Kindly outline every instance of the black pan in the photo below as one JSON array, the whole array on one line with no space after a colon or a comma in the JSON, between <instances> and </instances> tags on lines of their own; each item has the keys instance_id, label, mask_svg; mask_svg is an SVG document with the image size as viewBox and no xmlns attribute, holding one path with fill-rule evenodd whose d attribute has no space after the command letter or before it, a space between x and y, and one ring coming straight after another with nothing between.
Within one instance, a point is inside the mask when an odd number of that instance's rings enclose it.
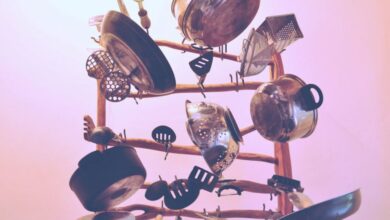
<instances>
[{"instance_id":1,"label":"black pan","mask_svg":"<svg viewBox=\"0 0 390 220\"><path fill-rule=\"evenodd\" d=\"M279 220L340 220L346 218L351 215L355 213L359 208L361 203L361 194L359 189L355 191L335 198L309 207L293 213L282 218Z\"/></svg>"},{"instance_id":2,"label":"black pan","mask_svg":"<svg viewBox=\"0 0 390 220\"><path fill-rule=\"evenodd\" d=\"M164 94L172 92L175 89L176 83L174 75L169 63L160 49L144 30L127 16L115 11L109 11L105 16L102 24L101 37L101 43L108 51L118 66L127 75L129 75L134 86L141 90L153 94Z\"/></svg>"},{"instance_id":3,"label":"black pan","mask_svg":"<svg viewBox=\"0 0 390 220\"><path fill-rule=\"evenodd\" d=\"M122 147L118 146L109 149L103 152L96 151L89 154L79 161L79 168L75 171L70 180L70 187L75 193L85 208L90 211L103 211L113 207L127 199L137 191L141 187L145 180L146 176L146 171L137 155L135 149L131 147Z\"/></svg>"}]
</instances>

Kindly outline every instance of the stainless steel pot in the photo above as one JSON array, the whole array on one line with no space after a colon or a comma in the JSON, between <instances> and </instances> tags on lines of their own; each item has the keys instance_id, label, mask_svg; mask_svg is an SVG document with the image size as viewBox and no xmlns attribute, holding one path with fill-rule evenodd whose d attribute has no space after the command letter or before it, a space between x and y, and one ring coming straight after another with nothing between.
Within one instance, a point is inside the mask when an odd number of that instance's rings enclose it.
<instances>
[{"instance_id":1,"label":"stainless steel pot","mask_svg":"<svg viewBox=\"0 0 390 220\"><path fill-rule=\"evenodd\" d=\"M250 110L252 119L255 127L262 136L269 140L277 142L286 142L298 138L308 137L315 129L317 122L317 109L322 105L323 99L323 94L319 87L313 84L306 85L304 81L292 74L287 74L280 77L275 81L263 84L258 88L251 101ZM314 90L318 95L318 101L316 101L311 90Z\"/></svg>"},{"instance_id":2,"label":"stainless steel pot","mask_svg":"<svg viewBox=\"0 0 390 220\"><path fill-rule=\"evenodd\" d=\"M215 174L220 175L224 170L230 166L239 153L239 144L242 140L242 138L234 118L229 109L225 109L217 104L201 102L199 103L192 103L189 101L186 102L186 110L188 119L186 123L187 131L192 141L199 147L204 158L210 168Z\"/></svg>"},{"instance_id":3,"label":"stainless steel pot","mask_svg":"<svg viewBox=\"0 0 390 220\"><path fill-rule=\"evenodd\" d=\"M260 0L179 0L173 0L172 5L172 13L177 18L179 27L186 38L191 40L200 45L215 47L223 45L233 40L247 28L255 16L259 8Z\"/></svg>"}]
</instances>

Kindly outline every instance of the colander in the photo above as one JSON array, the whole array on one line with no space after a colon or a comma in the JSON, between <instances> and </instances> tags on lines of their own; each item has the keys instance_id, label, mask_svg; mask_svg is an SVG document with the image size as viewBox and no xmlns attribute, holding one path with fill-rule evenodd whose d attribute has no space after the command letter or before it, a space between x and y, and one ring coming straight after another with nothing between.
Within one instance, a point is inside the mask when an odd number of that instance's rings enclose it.
<instances>
[{"instance_id":1,"label":"colander","mask_svg":"<svg viewBox=\"0 0 390 220\"><path fill-rule=\"evenodd\" d=\"M239 144L242 140L241 134L240 134L236 123L233 116L229 110L213 103L204 103L206 102L192 103L188 100L186 103L186 110L188 119L186 123L187 131L192 141L199 147L204 158L211 170L217 175L221 175L224 170L230 166L239 153Z\"/></svg>"}]
</instances>

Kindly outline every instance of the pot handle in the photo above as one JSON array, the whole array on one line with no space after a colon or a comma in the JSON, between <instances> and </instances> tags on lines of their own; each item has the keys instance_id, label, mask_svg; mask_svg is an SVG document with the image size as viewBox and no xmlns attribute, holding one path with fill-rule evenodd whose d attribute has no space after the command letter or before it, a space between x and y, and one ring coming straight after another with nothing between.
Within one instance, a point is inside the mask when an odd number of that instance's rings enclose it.
<instances>
[{"instance_id":1,"label":"pot handle","mask_svg":"<svg viewBox=\"0 0 390 220\"><path fill-rule=\"evenodd\" d=\"M317 109L322 105L323 101L323 94L321 90L317 85L313 84L308 84L304 86L299 90L300 95L302 99L302 108L307 111L309 111ZM317 102L315 100L313 95L311 91L313 88L317 93L319 98Z\"/></svg>"}]
</instances>

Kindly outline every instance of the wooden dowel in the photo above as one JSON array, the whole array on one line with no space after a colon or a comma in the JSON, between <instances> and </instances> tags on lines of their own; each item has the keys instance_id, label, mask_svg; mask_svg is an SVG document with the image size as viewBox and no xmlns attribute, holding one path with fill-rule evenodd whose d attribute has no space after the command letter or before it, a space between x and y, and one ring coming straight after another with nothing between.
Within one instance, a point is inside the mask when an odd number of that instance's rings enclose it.
<instances>
[{"instance_id":1,"label":"wooden dowel","mask_svg":"<svg viewBox=\"0 0 390 220\"><path fill-rule=\"evenodd\" d=\"M238 85L235 83L216 84L212 84L204 85L205 92L224 92L229 91L250 90L255 90L263 83L259 82L245 82L244 84L240 83ZM177 84L175 89L172 93L168 94L164 94L166 95L184 93L198 93L202 91L200 87L198 85L190 84ZM134 98L145 98L160 97L161 95L144 94L140 97L141 96L137 93L132 93L128 96Z\"/></svg>"},{"instance_id":2,"label":"wooden dowel","mask_svg":"<svg viewBox=\"0 0 390 220\"><path fill-rule=\"evenodd\" d=\"M156 142L152 140L144 139L132 138L128 138L121 143L112 141L108 144L111 146L119 146L117 145L126 146L131 146L136 148L140 148L165 152L165 146ZM241 160L256 161L265 162L273 164L277 163L276 159L270 156L261 154L251 153L238 153L237 159ZM188 146L171 144L170 153L180 154L193 155L201 156L200 150L195 146Z\"/></svg>"},{"instance_id":3,"label":"wooden dowel","mask_svg":"<svg viewBox=\"0 0 390 220\"><path fill-rule=\"evenodd\" d=\"M121 13L126 14L124 15L129 16L129 14L125 4L124 4L123 0L117 0L118 5Z\"/></svg>"},{"instance_id":4,"label":"wooden dowel","mask_svg":"<svg viewBox=\"0 0 390 220\"><path fill-rule=\"evenodd\" d=\"M204 213L186 209L178 210L172 210L160 207L149 206L149 205L136 204L128 206L125 207L115 208L109 211L125 211L129 212L138 211L144 211L144 213L135 217L139 220L153 219L159 215L166 216L177 216L202 219L204 218ZM276 213L270 210L269 211L251 210L227 210L225 211L221 211L215 212L217 211L208 212L208 216L218 216L218 214L220 218L237 218L244 219L242 218L265 219L271 219Z\"/></svg>"},{"instance_id":5,"label":"wooden dowel","mask_svg":"<svg viewBox=\"0 0 390 220\"><path fill-rule=\"evenodd\" d=\"M105 126L106 124L106 102L105 98L100 89L100 84L101 80L97 80L97 126ZM105 146L101 145L97 145L96 148L97 151L103 151L105 150Z\"/></svg>"},{"instance_id":6,"label":"wooden dowel","mask_svg":"<svg viewBox=\"0 0 390 220\"><path fill-rule=\"evenodd\" d=\"M274 146L275 157L278 162L275 166L275 173L278 175L284 176L292 178L292 170L290 154L289 147L289 143L275 143ZM274 80L278 79L280 76L284 75L284 70L283 63L281 57L279 53L274 53L272 58L274 64L271 69L271 78ZM292 205L289 201L286 193L283 193L278 196L278 205L280 212L284 215L291 213L293 209Z\"/></svg>"},{"instance_id":7,"label":"wooden dowel","mask_svg":"<svg viewBox=\"0 0 390 220\"><path fill-rule=\"evenodd\" d=\"M230 185L236 186L240 188L244 191L253 193L266 194L276 193L275 189L274 188L267 185L251 181L243 180L237 180L227 183ZM141 188L144 189L145 189L151 185L151 183L144 183ZM224 184L221 183L217 183L216 187L220 187Z\"/></svg>"},{"instance_id":8,"label":"wooden dowel","mask_svg":"<svg viewBox=\"0 0 390 220\"><path fill-rule=\"evenodd\" d=\"M196 49L191 46L192 45L177 43L165 40L156 40L155 43L159 46L163 46L178 50L194 53L198 54L202 54L204 52ZM221 53L217 52L213 52L214 57L222 58L225 59L233 61L240 62L239 56L230 54Z\"/></svg>"},{"instance_id":9,"label":"wooden dowel","mask_svg":"<svg viewBox=\"0 0 390 220\"><path fill-rule=\"evenodd\" d=\"M252 125L245 128L241 129L240 128L240 132L242 136L244 136L254 131L256 131L256 127L255 129L254 125Z\"/></svg>"}]
</instances>

